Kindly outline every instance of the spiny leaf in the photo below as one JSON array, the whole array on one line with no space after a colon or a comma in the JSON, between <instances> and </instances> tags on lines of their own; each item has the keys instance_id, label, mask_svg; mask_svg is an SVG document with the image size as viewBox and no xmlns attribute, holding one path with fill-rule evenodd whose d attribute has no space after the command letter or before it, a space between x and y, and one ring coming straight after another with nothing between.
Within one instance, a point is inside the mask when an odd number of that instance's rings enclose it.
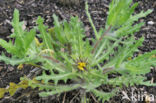
<instances>
[{"instance_id":1,"label":"spiny leaf","mask_svg":"<svg viewBox=\"0 0 156 103\"><path fill-rule=\"evenodd\" d=\"M127 25L123 26L117 30L115 31L115 35L118 37L127 36L125 35L132 34L130 35L134 34L134 33L139 31L140 29L144 24L143 22L140 23L133 26L131 25Z\"/></svg>"},{"instance_id":2,"label":"spiny leaf","mask_svg":"<svg viewBox=\"0 0 156 103\"><path fill-rule=\"evenodd\" d=\"M38 62L39 62L37 58L35 57L30 58L28 57L17 59L13 57L12 58L6 57L4 54L0 56L0 59L1 61L5 61L6 64L10 64L13 65L26 63L35 62L33 63Z\"/></svg>"},{"instance_id":3,"label":"spiny leaf","mask_svg":"<svg viewBox=\"0 0 156 103\"><path fill-rule=\"evenodd\" d=\"M26 33L24 38L25 44L25 50L27 51L29 48L31 44L35 37L36 32L33 28L32 30L29 30L31 31Z\"/></svg>"},{"instance_id":4,"label":"spiny leaf","mask_svg":"<svg viewBox=\"0 0 156 103\"><path fill-rule=\"evenodd\" d=\"M153 11L154 10L149 10L151 9L147 10L146 12L141 11L140 13L133 15L132 14L130 18L126 23L125 21L125 25L128 24L132 24L133 22L138 21L139 18L145 17Z\"/></svg>"},{"instance_id":5,"label":"spiny leaf","mask_svg":"<svg viewBox=\"0 0 156 103\"><path fill-rule=\"evenodd\" d=\"M150 67L152 66L156 66L155 63L156 65L156 58L152 58L150 57L154 54L156 54L156 50L154 50L148 53L143 54L131 60L124 64L126 69L130 70L132 72L130 73L137 74L144 74L150 72Z\"/></svg>"},{"instance_id":6,"label":"spiny leaf","mask_svg":"<svg viewBox=\"0 0 156 103\"><path fill-rule=\"evenodd\" d=\"M124 48L119 49L121 50L122 49L124 50L120 51L119 56L120 57L115 65L117 69L118 68L119 68L121 64L124 60L126 58L130 56L137 50L139 50L137 48L142 45L144 38L143 36L142 38L138 39L140 40L137 40L135 44L129 44L125 46L127 47ZM131 41L134 40L133 37Z\"/></svg>"},{"instance_id":7,"label":"spiny leaf","mask_svg":"<svg viewBox=\"0 0 156 103\"><path fill-rule=\"evenodd\" d=\"M35 34L35 30L30 30L30 32L26 32L28 31L22 29L22 24L23 26L22 22L19 21L19 11L16 9L15 8L12 23L13 29L14 27L14 33L10 36L13 38L15 38L15 42L13 44L11 41L7 42L5 40L1 39L0 40L0 45L7 50L7 52L11 54L15 57L18 58L22 58L26 56L28 56L27 53L28 49L30 49L30 46L32 42L34 39L36 32Z\"/></svg>"},{"instance_id":8,"label":"spiny leaf","mask_svg":"<svg viewBox=\"0 0 156 103\"><path fill-rule=\"evenodd\" d=\"M125 23L129 18L132 14L137 5L137 3L130 7L130 5L132 2L132 0L113 0L110 5L109 8L109 14L107 18L107 25L111 25L115 27L118 27Z\"/></svg>"},{"instance_id":9,"label":"spiny leaf","mask_svg":"<svg viewBox=\"0 0 156 103\"><path fill-rule=\"evenodd\" d=\"M59 41L63 44L65 44L66 43L65 36L63 32L63 27L61 23L59 22L58 18L54 13L53 17L54 21L54 26L55 36L58 40Z\"/></svg>"},{"instance_id":10,"label":"spiny leaf","mask_svg":"<svg viewBox=\"0 0 156 103\"><path fill-rule=\"evenodd\" d=\"M53 49L52 44L52 40L50 35L51 34L47 33L46 29L47 31L47 27L43 25L44 19L43 19L39 16L37 20L38 28L41 34L41 36L43 40L43 42L46 48L49 49Z\"/></svg>"},{"instance_id":11,"label":"spiny leaf","mask_svg":"<svg viewBox=\"0 0 156 103\"><path fill-rule=\"evenodd\" d=\"M74 73L68 73L62 74L64 73L59 74L55 75L57 74L50 75L46 75L44 72L41 76L36 77L37 80L44 80L47 85L48 81L53 80L54 80L55 85L57 85L58 81L60 80L64 80L66 83L67 79L69 79L74 77L77 75Z\"/></svg>"},{"instance_id":12,"label":"spiny leaf","mask_svg":"<svg viewBox=\"0 0 156 103\"><path fill-rule=\"evenodd\" d=\"M55 89L51 91L43 92L39 93L40 96L45 97L51 95L59 94L60 93L70 91L80 87L80 85L78 84L74 84L76 85L70 85L72 86L68 85L67 86L65 85L66 86L60 85L52 87Z\"/></svg>"},{"instance_id":13,"label":"spiny leaf","mask_svg":"<svg viewBox=\"0 0 156 103\"><path fill-rule=\"evenodd\" d=\"M17 51L15 47L14 46L11 41L7 42L5 40L1 39L0 40L0 46L1 46L6 49L6 50L8 53L12 53L12 54L16 55Z\"/></svg>"},{"instance_id":14,"label":"spiny leaf","mask_svg":"<svg viewBox=\"0 0 156 103\"><path fill-rule=\"evenodd\" d=\"M96 90L98 89L94 89L90 91L93 92L96 97L98 97L99 100L103 100L101 101L104 103L104 101L106 101L107 99L107 101L113 96L115 96L115 94L117 91L117 89L113 89L115 90L111 91L111 93L108 92L108 93L102 91Z\"/></svg>"}]
</instances>

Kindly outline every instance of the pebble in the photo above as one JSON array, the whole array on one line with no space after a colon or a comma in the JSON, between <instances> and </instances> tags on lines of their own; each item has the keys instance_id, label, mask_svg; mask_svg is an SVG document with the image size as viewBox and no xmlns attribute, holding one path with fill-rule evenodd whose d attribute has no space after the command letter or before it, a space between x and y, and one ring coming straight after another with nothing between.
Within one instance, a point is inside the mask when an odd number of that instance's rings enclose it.
<instances>
[{"instance_id":1,"label":"pebble","mask_svg":"<svg viewBox=\"0 0 156 103\"><path fill-rule=\"evenodd\" d=\"M150 25L153 25L155 23L152 21L148 21L149 26Z\"/></svg>"},{"instance_id":2,"label":"pebble","mask_svg":"<svg viewBox=\"0 0 156 103\"><path fill-rule=\"evenodd\" d=\"M0 26L0 35L4 35L2 36L7 35L8 35L9 31L8 27L2 26Z\"/></svg>"}]
</instances>

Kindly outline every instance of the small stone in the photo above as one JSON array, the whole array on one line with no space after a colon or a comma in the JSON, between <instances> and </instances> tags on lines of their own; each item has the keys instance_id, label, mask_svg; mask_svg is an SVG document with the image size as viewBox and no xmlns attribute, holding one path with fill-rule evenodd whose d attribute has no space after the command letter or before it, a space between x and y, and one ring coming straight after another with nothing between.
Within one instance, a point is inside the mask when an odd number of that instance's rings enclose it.
<instances>
[{"instance_id":1,"label":"small stone","mask_svg":"<svg viewBox=\"0 0 156 103\"><path fill-rule=\"evenodd\" d=\"M9 66L8 69L9 71L13 71L14 69L14 68Z\"/></svg>"},{"instance_id":2,"label":"small stone","mask_svg":"<svg viewBox=\"0 0 156 103\"><path fill-rule=\"evenodd\" d=\"M153 25L155 23L152 21L148 21L149 26L150 25Z\"/></svg>"},{"instance_id":3,"label":"small stone","mask_svg":"<svg viewBox=\"0 0 156 103\"><path fill-rule=\"evenodd\" d=\"M0 35L8 35L9 33L9 31L8 27L2 26L0 26Z\"/></svg>"}]
</instances>

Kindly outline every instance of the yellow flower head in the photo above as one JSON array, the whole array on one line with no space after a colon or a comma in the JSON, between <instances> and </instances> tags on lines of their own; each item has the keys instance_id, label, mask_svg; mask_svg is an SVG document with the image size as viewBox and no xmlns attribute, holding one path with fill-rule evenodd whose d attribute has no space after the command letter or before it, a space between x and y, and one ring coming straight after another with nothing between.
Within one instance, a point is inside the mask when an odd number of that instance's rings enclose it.
<instances>
[{"instance_id":1,"label":"yellow flower head","mask_svg":"<svg viewBox=\"0 0 156 103\"><path fill-rule=\"evenodd\" d=\"M86 66L86 63L82 62L78 62L78 66L77 66L79 70L85 71L84 70Z\"/></svg>"}]
</instances>

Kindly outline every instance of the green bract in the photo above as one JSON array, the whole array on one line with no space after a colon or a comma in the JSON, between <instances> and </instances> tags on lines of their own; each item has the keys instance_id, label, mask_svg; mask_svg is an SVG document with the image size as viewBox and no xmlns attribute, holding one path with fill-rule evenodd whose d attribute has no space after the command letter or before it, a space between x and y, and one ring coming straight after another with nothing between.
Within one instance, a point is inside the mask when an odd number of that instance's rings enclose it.
<instances>
[{"instance_id":1,"label":"green bract","mask_svg":"<svg viewBox=\"0 0 156 103\"><path fill-rule=\"evenodd\" d=\"M110 3L107 21L105 28L100 29L100 31L97 31L93 23L90 15L88 11L88 6L86 2L86 13L88 17L95 34L95 39L92 39L94 45L90 45L89 40L82 40L85 36L85 32L83 23L79 19L78 17L71 17L69 22L65 20L63 21L59 21L57 16L53 14L54 23L54 27L50 28L44 25L44 19L39 16L36 22L38 26L34 29L27 31L22 29L22 23L19 22L19 12L15 8L14 14L14 18L12 24L15 32L10 36L15 39L14 44L12 41L8 42L0 38L0 45L5 48L8 53L12 54L12 58L7 57L3 55L0 56L0 60L13 65L22 63L29 64L34 64L40 62L43 70L42 74L35 77L36 80L43 81L40 83L33 80L27 78L29 81L29 85L34 88L39 87L40 92L40 96L44 96L43 97L62 93L76 89L81 89L85 90L80 94L83 94L82 103L85 103L86 100L85 95L88 92L93 92L101 101L109 100L110 97L114 96L117 91L123 84L127 86L136 84L151 85L155 85L148 82L142 81L145 79L144 75L149 72L151 66L156 66L156 58L152 58L151 56L156 54L156 50L138 56L133 59L128 60L129 57L133 57L133 53L137 51L139 46L141 46L144 40L144 36L136 40L133 34L138 31L144 23L143 22L134 25L134 22L140 18L145 16L152 12L152 10L133 15L134 10L138 4L136 3L131 6L133 0L114 0ZM105 92L98 89L99 86L104 85L111 85L115 88L110 92ZM114 78L108 78L108 74L112 73L120 73L121 75ZM35 41L36 36L43 42L38 45ZM39 30L40 34L36 34L36 30L35 29ZM69 83L68 81L72 81ZM60 81L64 81L63 83Z\"/></svg>"}]
</instances>

